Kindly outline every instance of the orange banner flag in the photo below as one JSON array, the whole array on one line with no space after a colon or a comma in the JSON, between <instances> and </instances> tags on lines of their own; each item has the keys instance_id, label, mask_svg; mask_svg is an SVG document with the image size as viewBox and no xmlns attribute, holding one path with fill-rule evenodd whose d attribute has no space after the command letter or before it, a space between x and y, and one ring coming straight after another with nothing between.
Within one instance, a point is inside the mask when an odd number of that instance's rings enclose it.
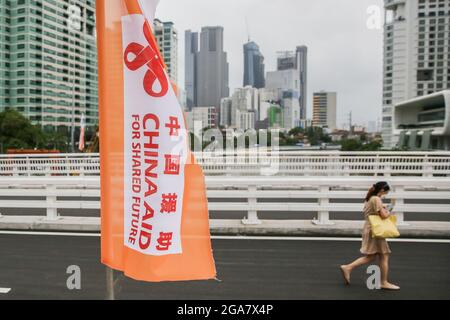
<instances>
[{"instance_id":1,"label":"orange banner flag","mask_svg":"<svg viewBox=\"0 0 450 320\"><path fill-rule=\"evenodd\" d=\"M97 22L99 65L99 94L101 173L101 261L113 269L122 271L133 279L152 282L215 279L216 273L211 244L205 183L203 173L189 149L189 141L183 114L168 76L151 28L158 0L97 0Z\"/></svg>"}]
</instances>

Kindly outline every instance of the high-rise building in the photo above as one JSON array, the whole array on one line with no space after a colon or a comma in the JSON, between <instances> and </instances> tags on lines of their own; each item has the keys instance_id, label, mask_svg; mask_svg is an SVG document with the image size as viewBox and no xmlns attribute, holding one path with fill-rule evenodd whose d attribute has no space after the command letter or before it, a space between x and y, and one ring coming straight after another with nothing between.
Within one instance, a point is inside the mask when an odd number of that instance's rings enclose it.
<instances>
[{"instance_id":1,"label":"high-rise building","mask_svg":"<svg viewBox=\"0 0 450 320\"><path fill-rule=\"evenodd\" d=\"M217 114L214 107L196 107L190 111L185 113L187 128L190 132L194 132L196 134L200 134L202 129L214 127L217 125Z\"/></svg>"},{"instance_id":2,"label":"high-rise building","mask_svg":"<svg viewBox=\"0 0 450 320\"><path fill-rule=\"evenodd\" d=\"M185 79L186 101L186 108L189 110L198 105L197 102L197 60L199 49L198 33L187 30L185 33Z\"/></svg>"},{"instance_id":3,"label":"high-rise building","mask_svg":"<svg viewBox=\"0 0 450 320\"><path fill-rule=\"evenodd\" d=\"M256 116L255 112L242 112L238 111L239 120L238 123L237 129L239 130L243 130L243 131L255 129L256 117Z\"/></svg>"},{"instance_id":4,"label":"high-rise building","mask_svg":"<svg viewBox=\"0 0 450 320\"><path fill-rule=\"evenodd\" d=\"M187 107L189 110L198 106L214 106L218 115L220 113L221 99L229 96L229 66L227 60L227 54L224 50L224 40L223 36L224 32L223 27L203 27L200 36L200 50L199 47L199 39L198 34L188 30L186 34L185 61L186 60L185 84L187 100Z\"/></svg>"},{"instance_id":5,"label":"high-rise building","mask_svg":"<svg viewBox=\"0 0 450 320\"><path fill-rule=\"evenodd\" d=\"M221 99L229 96L229 66L227 60L227 54L224 50L224 31L223 27L203 27L200 36L200 50L198 54L196 67L197 79L197 84L196 93L198 106L214 106L219 114Z\"/></svg>"},{"instance_id":6,"label":"high-rise building","mask_svg":"<svg viewBox=\"0 0 450 320\"><path fill-rule=\"evenodd\" d=\"M255 123L255 129L266 129L270 128L269 113L271 107L275 105L281 109L283 98L283 90L279 89L273 89L264 88L257 90L258 99L255 105L256 110L255 114L256 118ZM278 124L278 128L281 128L283 123L282 118Z\"/></svg>"},{"instance_id":7,"label":"high-rise building","mask_svg":"<svg viewBox=\"0 0 450 320\"><path fill-rule=\"evenodd\" d=\"M283 108L283 128L289 130L295 128L300 127L300 99L299 101L298 91L294 90L285 90L282 94L281 104Z\"/></svg>"},{"instance_id":8,"label":"high-rise building","mask_svg":"<svg viewBox=\"0 0 450 320\"><path fill-rule=\"evenodd\" d=\"M294 52L290 51L282 51L281 53L280 51L277 60L277 69L278 71L289 70L295 70L297 67L296 55Z\"/></svg>"},{"instance_id":9,"label":"high-rise building","mask_svg":"<svg viewBox=\"0 0 450 320\"><path fill-rule=\"evenodd\" d=\"M328 128L331 132L337 128L336 121L337 123L337 113L336 115L337 107L337 92L329 92L321 91L313 94L313 114L312 125L316 127Z\"/></svg>"},{"instance_id":10,"label":"high-rise building","mask_svg":"<svg viewBox=\"0 0 450 320\"><path fill-rule=\"evenodd\" d=\"M67 133L73 125L78 127L83 113L88 127L98 123L97 61L97 53L95 35L95 0L82 1L22 0L0 0L0 112L7 108L15 108L34 123L40 125L47 130L56 130Z\"/></svg>"},{"instance_id":11,"label":"high-rise building","mask_svg":"<svg viewBox=\"0 0 450 320\"><path fill-rule=\"evenodd\" d=\"M308 97L307 90L307 62L308 50L307 46L298 46L296 50L296 55L297 69L299 73L299 89L300 97L299 95L300 115L300 119L305 120L307 115L307 95Z\"/></svg>"},{"instance_id":12,"label":"high-rise building","mask_svg":"<svg viewBox=\"0 0 450 320\"><path fill-rule=\"evenodd\" d=\"M299 73L297 69L286 68L282 67L281 70L270 72L267 73L266 87L263 91L272 90L280 95L278 100L283 112L283 128L290 130L291 129L300 126L301 120L300 102L299 95L300 97L299 88ZM287 59L282 61L282 66L290 65L290 63ZM280 58L277 62L280 68ZM295 59L293 59L291 64L295 64ZM267 101L263 97L261 101Z\"/></svg>"},{"instance_id":13,"label":"high-rise building","mask_svg":"<svg viewBox=\"0 0 450 320\"><path fill-rule=\"evenodd\" d=\"M395 105L393 114L394 134L399 137L399 142L398 147L402 148L406 147L410 150L442 150L449 151L450 149L450 115L450 90L445 90L415 98Z\"/></svg>"},{"instance_id":14,"label":"high-rise building","mask_svg":"<svg viewBox=\"0 0 450 320\"><path fill-rule=\"evenodd\" d=\"M249 86L260 89L265 87L265 73L264 56L261 54L259 46L255 42L251 41L244 45L244 87Z\"/></svg>"},{"instance_id":15,"label":"high-rise building","mask_svg":"<svg viewBox=\"0 0 450 320\"><path fill-rule=\"evenodd\" d=\"M259 102L258 89L248 86L244 88L237 88L234 92L231 98L231 120L230 125L234 128L241 129L241 114L250 112L256 114L259 108ZM246 122L249 119L253 119L256 121L256 117L250 118L246 118ZM254 123L252 127L254 129Z\"/></svg>"},{"instance_id":16,"label":"high-rise building","mask_svg":"<svg viewBox=\"0 0 450 320\"><path fill-rule=\"evenodd\" d=\"M169 76L173 82L178 83L178 33L174 26L173 22L163 22L158 19L154 19L154 33L163 58L167 68Z\"/></svg>"},{"instance_id":17,"label":"high-rise building","mask_svg":"<svg viewBox=\"0 0 450 320\"><path fill-rule=\"evenodd\" d=\"M291 90L299 92L299 73L294 69L288 69L284 70L273 71L267 72L266 85L265 89L272 89Z\"/></svg>"},{"instance_id":18,"label":"high-rise building","mask_svg":"<svg viewBox=\"0 0 450 320\"><path fill-rule=\"evenodd\" d=\"M288 88L292 90L297 90L299 95L300 115L300 119L306 119L307 113L307 62L308 50L307 46L302 45L297 47L295 52L289 51L280 52L277 61L277 71L286 73L290 71L291 72L296 72L297 74L295 78L296 83L294 88Z\"/></svg>"},{"instance_id":19,"label":"high-rise building","mask_svg":"<svg viewBox=\"0 0 450 320\"><path fill-rule=\"evenodd\" d=\"M274 89L268 88L258 89L260 100L260 102L268 101L269 102L276 102L281 101L282 97L282 94L283 90L278 88Z\"/></svg>"},{"instance_id":20,"label":"high-rise building","mask_svg":"<svg viewBox=\"0 0 450 320\"><path fill-rule=\"evenodd\" d=\"M232 98L224 98L221 100L220 117L220 126L226 127L230 127L231 125L232 102Z\"/></svg>"},{"instance_id":21,"label":"high-rise building","mask_svg":"<svg viewBox=\"0 0 450 320\"><path fill-rule=\"evenodd\" d=\"M449 35L450 13L450 1L446 0L385 0L386 20L384 28L384 55L383 78L383 105L382 134L385 147L390 148L396 145L398 137L393 136L393 130L398 129L392 127L394 105L414 98L450 88L450 39Z\"/></svg>"},{"instance_id":22,"label":"high-rise building","mask_svg":"<svg viewBox=\"0 0 450 320\"><path fill-rule=\"evenodd\" d=\"M282 110L280 106L276 104L271 104L268 110L267 124L269 129L279 129L283 127L283 114Z\"/></svg>"}]
</instances>

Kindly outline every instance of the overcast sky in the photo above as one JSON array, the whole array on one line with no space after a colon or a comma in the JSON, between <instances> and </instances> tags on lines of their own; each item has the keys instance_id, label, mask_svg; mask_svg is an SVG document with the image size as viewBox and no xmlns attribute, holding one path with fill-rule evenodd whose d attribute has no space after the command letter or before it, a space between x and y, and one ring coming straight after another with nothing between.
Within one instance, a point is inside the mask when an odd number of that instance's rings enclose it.
<instances>
[{"instance_id":1,"label":"overcast sky","mask_svg":"<svg viewBox=\"0 0 450 320\"><path fill-rule=\"evenodd\" d=\"M179 85L184 88L184 31L188 29L199 32L202 26L214 26L219 25L224 27L225 46L230 66L230 92L243 85L243 45L248 38L246 18L248 22L250 36L260 47L266 61L266 71L276 70L277 51L294 50L297 45L307 45L309 49L308 92L308 119L312 113L312 92L323 90L338 92L338 127L348 123L348 113L352 110L354 123L365 125L371 120L376 120L381 116L382 90L382 29L368 28L367 20L374 22L374 15L367 12L368 8L375 5L382 9L383 0L203 0L160 0L156 16L164 21L173 21L180 35L179 44Z\"/></svg>"}]
</instances>

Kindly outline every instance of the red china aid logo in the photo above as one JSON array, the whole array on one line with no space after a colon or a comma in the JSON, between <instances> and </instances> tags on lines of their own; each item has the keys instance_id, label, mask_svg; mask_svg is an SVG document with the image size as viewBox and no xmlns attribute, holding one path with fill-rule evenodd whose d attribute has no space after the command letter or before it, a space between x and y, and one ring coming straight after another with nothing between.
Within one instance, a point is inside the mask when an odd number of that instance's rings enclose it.
<instances>
[{"instance_id":1,"label":"red china aid logo","mask_svg":"<svg viewBox=\"0 0 450 320\"><path fill-rule=\"evenodd\" d=\"M162 97L167 94L169 86L168 80L165 74L164 68L155 49L150 45L153 43L151 29L148 23L144 23L143 29L144 35L148 42L147 47L135 42L128 45L124 54L124 61L129 70L136 71L145 65L148 69L143 80L143 85L146 92L153 97ZM158 92L154 91L154 86L157 81L161 85ZM133 60L129 60L129 55L135 56Z\"/></svg>"}]
</instances>

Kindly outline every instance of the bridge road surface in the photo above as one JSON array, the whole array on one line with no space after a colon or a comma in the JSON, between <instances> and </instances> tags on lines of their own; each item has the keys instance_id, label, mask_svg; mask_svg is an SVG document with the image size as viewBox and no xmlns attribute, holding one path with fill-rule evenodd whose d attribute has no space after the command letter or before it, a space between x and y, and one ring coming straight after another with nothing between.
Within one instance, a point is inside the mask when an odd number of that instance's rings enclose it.
<instances>
[{"instance_id":1,"label":"bridge road surface","mask_svg":"<svg viewBox=\"0 0 450 320\"><path fill-rule=\"evenodd\" d=\"M368 290L365 283L368 276L364 268L355 271L352 277L352 285L348 287L344 286L338 266L357 257L360 241L342 241L336 238L331 241L274 239L266 240L242 239L219 239L212 240L219 281L206 281L167 283L147 283L134 281L126 278L118 272L114 273L119 279L116 294L117 299L289 299L450 299L450 243L391 242L392 255L391 262L391 279L402 287L402 291L394 292L379 290ZM10 293L0 293L0 299L103 299L105 295L105 268L100 262L100 239L98 235L88 236L33 234L11 234L0 231L0 288L11 288ZM81 290L69 291L66 286L67 277L66 270L69 265L78 265L81 269Z\"/></svg>"}]
</instances>

